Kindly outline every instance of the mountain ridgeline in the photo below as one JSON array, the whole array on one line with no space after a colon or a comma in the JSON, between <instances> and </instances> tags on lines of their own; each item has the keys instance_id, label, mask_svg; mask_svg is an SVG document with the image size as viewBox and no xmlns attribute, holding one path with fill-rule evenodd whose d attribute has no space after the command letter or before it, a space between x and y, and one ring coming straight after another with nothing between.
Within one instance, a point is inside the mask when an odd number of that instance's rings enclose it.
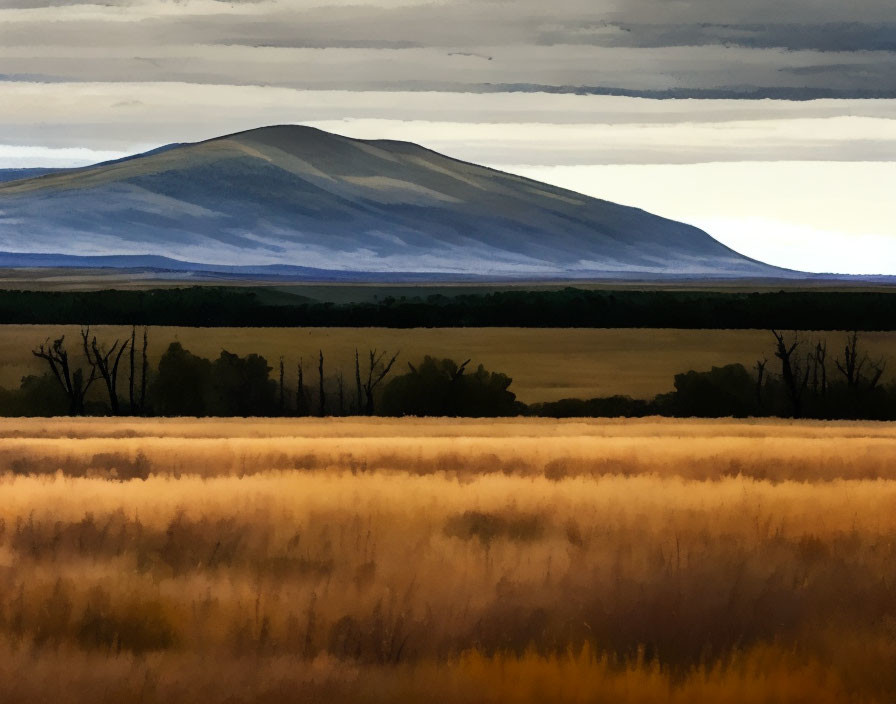
<instances>
[{"instance_id":1,"label":"mountain ridgeline","mask_svg":"<svg viewBox=\"0 0 896 704\"><path fill-rule=\"evenodd\" d=\"M10 267L43 266L165 269L301 279L373 281L432 278L517 279L787 278L800 276L741 256L698 229L648 213L451 158L407 142L355 140L300 125L258 129L194 144L178 144L118 161L0 181L0 265Z\"/></svg>"}]
</instances>

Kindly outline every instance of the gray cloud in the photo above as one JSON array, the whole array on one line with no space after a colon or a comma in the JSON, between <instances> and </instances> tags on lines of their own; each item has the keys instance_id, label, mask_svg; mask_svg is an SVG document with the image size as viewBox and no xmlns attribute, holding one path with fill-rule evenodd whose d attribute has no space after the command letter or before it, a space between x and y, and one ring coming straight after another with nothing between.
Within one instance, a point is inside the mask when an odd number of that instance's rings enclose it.
<instances>
[{"instance_id":1,"label":"gray cloud","mask_svg":"<svg viewBox=\"0 0 896 704\"><path fill-rule=\"evenodd\" d=\"M853 101L647 100L588 95L517 92L463 93L308 91L269 87L156 83L54 84L0 84L0 103L5 104L1 144L40 145L57 148L73 146L133 152L176 141L196 141L267 124L302 123L362 138L407 139L464 159L499 164L558 165L605 164L688 163L711 161L778 160L869 161L896 160L896 100Z\"/></svg>"},{"instance_id":2,"label":"gray cloud","mask_svg":"<svg viewBox=\"0 0 896 704\"><path fill-rule=\"evenodd\" d=\"M858 9L833 0L752 0L748 4L737 0L559 0L547 6L542 2L382 0L367 4L338 0L322 5L312 0L107 0L8 0L0 11L0 70L4 75L50 81L177 81L203 84L264 85L314 89L439 90L480 92L515 91L669 97L798 99L896 96L896 6L889 0L868 0Z\"/></svg>"},{"instance_id":3,"label":"gray cloud","mask_svg":"<svg viewBox=\"0 0 896 704\"><path fill-rule=\"evenodd\" d=\"M180 0L107 0L108 7L71 0L13 0L0 9L0 68L5 74L61 76L73 81L178 80L212 83L354 88L394 88L512 86L514 90L541 89L668 97L834 97L896 95L896 6L889 2L870 0L856 10L833 0L794 0L783 5L776 0L668 2L664 0L563 0L547 6L534 0L421 3L383 0L373 4L335 3L321 6L307 0ZM463 62L475 56L491 57L493 61ZM289 50L320 50L308 57Z\"/></svg>"},{"instance_id":4,"label":"gray cloud","mask_svg":"<svg viewBox=\"0 0 896 704\"><path fill-rule=\"evenodd\" d=\"M863 51L896 51L896 23L863 24L854 22L842 23L814 24L810 22L799 24L681 24L665 25L643 24L613 24L602 22L597 24L572 24L550 27L537 34L536 41L542 44L593 44L601 46L655 47L720 45L760 49L775 48L842 52Z\"/></svg>"},{"instance_id":5,"label":"gray cloud","mask_svg":"<svg viewBox=\"0 0 896 704\"><path fill-rule=\"evenodd\" d=\"M436 47L385 49L366 47L299 48L191 45L131 45L43 51L39 57L7 46L0 46L0 64L8 75L47 81L134 82L170 81L202 84L265 85L307 89L448 91L455 92L534 92L641 96L645 97L754 98L884 97L896 95L896 53L883 53L870 63L867 54L728 48L717 46L648 48L577 46L488 46L459 51Z\"/></svg>"}]
</instances>

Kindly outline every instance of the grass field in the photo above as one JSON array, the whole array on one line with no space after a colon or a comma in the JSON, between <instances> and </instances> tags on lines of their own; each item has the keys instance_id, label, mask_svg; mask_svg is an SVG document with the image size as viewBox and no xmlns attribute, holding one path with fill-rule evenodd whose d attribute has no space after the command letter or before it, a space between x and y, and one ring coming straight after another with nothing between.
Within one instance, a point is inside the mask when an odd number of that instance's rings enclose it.
<instances>
[{"instance_id":1,"label":"grass field","mask_svg":"<svg viewBox=\"0 0 896 704\"><path fill-rule=\"evenodd\" d=\"M643 399L672 390L674 374L692 369L703 370L739 361L749 368L760 358L773 358L769 331L735 330L451 328L413 329L355 328L151 328L150 361L154 366L170 342L177 340L193 353L216 358L222 348L239 354L260 353L275 367L281 355L285 356L289 387L294 383L296 362L303 356L308 368L315 364L319 348L325 353L328 374L343 371L347 379L353 378L354 350L375 348L401 352L397 370L407 370L406 362L416 363L426 354L453 358L459 362L470 358L492 370L504 372L514 379L511 389L526 403L573 397L588 398L621 394ZM29 353L39 343L64 333L76 351L80 340L77 326L0 326L0 387L17 388L22 376L46 371L44 364ZM861 342L873 357L894 357L885 379L889 380L896 365L896 333L864 333ZM828 339L831 360L841 352L845 335L841 333L800 333L805 340ZM131 335L129 329L99 326L92 328L102 341Z\"/></svg>"},{"instance_id":2,"label":"grass field","mask_svg":"<svg viewBox=\"0 0 896 704\"><path fill-rule=\"evenodd\" d=\"M896 697L896 428L888 424L639 420L590 422L397 420L23 420L0 423L0 702L26 702L442 702L892 702Z\"/></svg>"}]
</instances>

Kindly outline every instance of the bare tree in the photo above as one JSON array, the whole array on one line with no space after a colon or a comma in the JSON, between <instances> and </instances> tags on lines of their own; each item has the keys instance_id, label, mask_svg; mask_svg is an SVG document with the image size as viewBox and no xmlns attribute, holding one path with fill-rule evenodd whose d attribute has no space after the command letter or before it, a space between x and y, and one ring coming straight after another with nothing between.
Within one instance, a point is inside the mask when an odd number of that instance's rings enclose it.
<instances>
[{"instance_id":1,"label":"bare tree","mask_svg":"<svg viewBox=\"0 0 896 704\"><path fill-rule=\"evenodd\" d=\"M859 350L857 330L847 336L842 364L840 359L835 360L835 366L846 380L848 388L853 392L861 390L873 390L878 384L886 368L886 362L882 359L873 362L866 353L860 355ZM869 369L869 374L865 374L865 369Z\"/></svg>"},{"instance_id":2,"label":"bare tree","mask_svg":"<svg viewBox=\"0 0 896 704\"><path fill-rule=\"evenodd\" d=\"M755 367L757 371L756 396L757 407L761 410L763 405L762 391L765 378L766 367L768 362L767 357L761 360L757 360Z\"/></svg>"},{"instance_id":3,"label":"bare tree","mask_svg":"<svg viewBox=\"0 0 896 704\"><path fill-rule=\"evenodd\" d=\"M52 373L63 389L69 401L69 414L74 415L81 415L84 410L84 397L96 378L96 370L92 365L90 375L85 382L83 371L79 368L72 370L70 363L69 356L64 343L64 335L51 343L47 340L31 352L34 356L45 360L48 364Z\"/></svg>"},{"instance_id":4,"label":"bare tree","mask_svg":"<svg viewBox=\"0 0 896 704\"><path fill-rule=\"evenodd\" d=\"M296 407L296 414L300 416L308 415L308 406L304 383L303 360L301 357L297 366L297 376Z\"/></svg>"},{"instance_id":5,"label":"bare tree","mask_svg":"<svg viewBox=\"0 0 896 704\"><path fill-rule=\"evenodd\" d=\"M453 383L457 383L464 373L467 366L471 361L471 359L468 359L460 365L452 375L451 382Z\"/></svg>"},{"instance_id":6,"label":"bare tree","mask_svg":"<svg viewBox=\"0 0 896 704\"><path fill-rule=\"evenodd\" d=\"M113 415L120 415L120 404L117 392L117 384L119 365L123 354L131 342L126 339L123 343L117 339L112 343L111 347L107 348L100 346L95 335L91 339L89 327L82 329L81 334L85 356L93 368L94 372L98 371L106 386L111 411Z\"/></svg>"},{"instance_id":7,"label":"bare tree","mask_svg":"<svg viewBox=\"0 0 896 704\"><path fill-rule=\"evenodd\" d=\"M861 360L858 357L858 337L856 331L848 335L844 351L844 358L842 364L839 359L835 360L835 366L846 379L847 385L850 389L857 387L861 372L866 360L864 356Z\"/></svg>"},{"instance_id":8,"label":"bare tree","mask_svg":"<svg viewBox=\"0 0 896 704\"><path fill-rule=\"evenodd\" d=\"M285 372L284 365L284 359L281 354L279 365L279 411L281 416L284 415L285 403L285 399L284 376Z\"/></svg>"},{"instance_id":9,"label":"bare tree","mask_svg":"<svg viewBox=\"0 0 896 704\"><path fill-rule=\"evenodd\" d=\"M139 406L141 415L146 413L146 398L148 371L149 367L148 362L148 327L144 327L143 335L142 352L141 384L140 391L140 399Z\"/></svg>"},{"instance_id":10,"label":"bare tree","mask_svg":"<svg viewBox=\"0 0 896 704\"><path fill-rule=\"evenodd\" d=\"M324 357L321 349L319 355L318 371L319 375L319 416L325 416L326 396L324 386Z\"/></svg>"},{"instance_id":11,"label":"bare tree","mask_svg":"<svg viewBox=\"0 0 896 704\"><path fill-rule=\"evenodd\" d=\"M812 380L813 392L823 398L827 396L827 377L826 354L827 341L818 341L811 357L812 369Z\"/></svg>"},{"instance_id":12,"label":"bare tree","mask_svg":"<svg viewBox=\"0 0 896 704\"><path fill-rule=\"evenodd\" d=\"M340 416L345 416L344 379L342 371L340 371L337 378L338 396L338 412Z\"/></svg>"},{"instance_id":13,"label":"bare tree","mask_svg":"<svg viewBox=\"0 0 896 704\"><path fill-rule=\"evenodd\" d=\"M386 351L377 354L377 349L369 350L369 364L367 377L367 381L363 384L363 388L366 398L365 411L366 415L373 415L374 411L374 392L377 387L383 380L389 372L394 364L400 352L398 352L385 364L382 363L386 356ZM357 375L360 377L360 370Z\"/></svg>"},{"instance_id":14,"label":"bare tree","mask_svg":"<svg viewBox=\"0 0 896 704\"><path fill-rule=\"evenodd\" d=\"M355 354L355 369L356 391L356 407L355 411L357 415L361 415L363 406L362 395L362 386L358 350L356 347Z\"/></svg>"},{"instance_id":15,"label":"bare tree","mask_svg":"<svg viewBox=\"0 0 896 704\"><path fill-rule=\"evenodd\" d=\"M802 407L803 393L808 383L809 373L808 365L804 370L798 357L793 356L800 344L798 339L788 346L785 342L783 335L774 330L771 331L776 340L776 347L775 356L781 360L782 372L782 377L791 402L793 418L799 418L802 414Z\"/></svg>"},{"instance_id":16,"label":"bare tree","mask_svg":"<svg viewBox=\"0 0 896 704\"><path fill-rule=\"evenodd\" d=\"M132 325L131 339L129 353L129 373L128 396L129 407L132 414L135 412L135 365L136 343L136 325Z\"/></svg>"}]
</instances>

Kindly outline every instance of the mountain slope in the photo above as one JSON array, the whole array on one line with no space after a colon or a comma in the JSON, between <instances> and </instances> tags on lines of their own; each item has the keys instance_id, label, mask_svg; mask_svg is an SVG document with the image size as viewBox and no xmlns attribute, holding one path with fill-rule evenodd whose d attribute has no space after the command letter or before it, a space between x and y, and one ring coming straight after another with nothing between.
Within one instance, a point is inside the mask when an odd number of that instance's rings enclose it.
<instances>
[{"instance_id":1,"label":"mountain slope","mask_svg":"<svg viewBox=\"0 0 896 704\"><path fill-rule=\"evenodd\" d=\"M33 178L58 171L60 169L44 168L14 168L10 169L0 169L0 182L3 182Z\"/></svg>"},{"instance_id":2,"label":"mountain slope","mask_svg":"<svg viewBox=\"0 0 896 704\"><path fill-rule=\"evenodd\" d=\"M776 277L790 274L736 254L696 228L622 206L450 158L406 142L354 140L307 127L283 126L259 129L194 144L172 146L119 161L0 184L0 248L1 252L79 256L126 255L138 265L143 257L168 257L208 268L248 269L272 265L383 276L408 272L503 277L567 278L671 276L728 277ZM5 254L4 261L15 261L15 254Z\"/></svg>"}]
</instances>

